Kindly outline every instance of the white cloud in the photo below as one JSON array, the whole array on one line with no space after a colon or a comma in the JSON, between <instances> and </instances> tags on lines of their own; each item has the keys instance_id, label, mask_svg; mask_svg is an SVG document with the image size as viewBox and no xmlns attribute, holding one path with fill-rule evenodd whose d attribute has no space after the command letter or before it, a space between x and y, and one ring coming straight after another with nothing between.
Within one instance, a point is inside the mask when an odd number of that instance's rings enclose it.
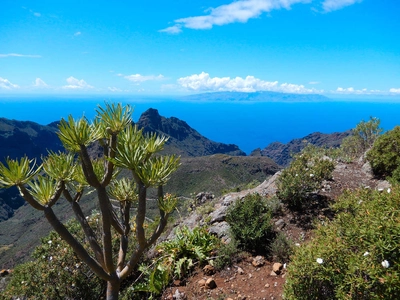
<instances>
[{"instance_id":1,"label":"white cloud","mask_svg":"<svg viewBox=\"0 0 400 300\"><path fill-rule=\"evenodd\" d=\"M324 0L322 4L323 10L326 12L328 12L341 9L341 8L355 4L360 2L363 0Z\"/></svg>"},{"instance_id":2,"label":"white cloud","mask_svg":"<svg viewBox=\"0 0 400 300\"><path fill-rule=\"evenodd\" d=\"M78 36L82 34L81 33L79 30L78 32L74 33L74 36Z\"/></svg>"},{"instance_id":3,"label":"white cloud","mask_svg":"<svg viewBox=\"0 0 400 300\"><path fill-rule=\"evenodd\" d=\"M166 29L159 30L159 32L163 32L171 34L178 34L182 32L182 28L181 30L182 25L178 24L176 24L170 27L164 28Z\"/></svg>"},{"instance_id":4,"label":"white cloud","mask_svg":"<svg viewBox=\"0 0 400 300\"><path fill-rule=\"evenodd\" d=\"M159 31L170 33L177 33L181 32L181 27L196 29L210 29L215 25L223 26L222 25L239 22L244 23L250 19L259 17L262 13L271 11L277 9L285 8L286 9L290 9L293 4L300 3L308 3L312 0L239 0L231 3L206 10L208 14L201 16L197 16L178 19L174 21L177 24Z\"/></svg>"},{"instance_id":5,"label":"white cloud","mask_svg":"<svg viewBox=\"0 0 400 300\"><path fill-rule=\"evenodd\" d=\"M249 19L256 18L265 13L280 9L285 9L289 10L295 4L301 3L306 4L313 2L313 0L238 0L230 3L205 10L205 14L200 16L196 16L181 18L174 21L175 24L159 31L171 34L177 34L182 32L182 28L199 29L210 29L216 25L220 26L237 22L246 23ZM340 9L346 6L350 6L363 0L322 0L322 6L324 11L327 12Z\"/></svg>"},{"instance_id":6,"label":"white cloud","mask_svg":"<svg viewBox=\"0 0 400 300\"><path fill-rule=\"evenodd\" d=\"M86 83L87 82L82 79L80 81L72 76L66 79L68 85L62 87L65 89L89 89L94 87Z\"/></svg>"},{"instance_id":7,"label":"white cloud","mask_svg":"<svg viewBox=\"0 0 400 300\"><path fill-rule=\"evenodd\" d=\"M391 93L397 93L395 94L399 93L400 95L400 88L392 88L388 91Z\"/></svg>"},{"instance_id":8,"label":"white cloud","mask_svg":"<svg viewBox=\"0 0 400 300\"><path fill-rule=\"evenodd\" d=\"M184 88L194 91L237 91L244 92L267 91L294 93L313 93L322 92L315 89L309 89L302 85L287 83L280 84L276 81L271 82L262 80L254 77L255 76L248 76L245 78L238 77L234 78L226 77L217 77L211 78L208 73L202 72L202 73L180 78L176 81Z\"/></svg>"},{"instance_id":9,"label":"white cloud","mask_svg":"<svg viewBox=\"0 0 400 300\"><path fill-rule=\"evenodd\" d=\"M34 16L39 17L41 16L41 14L37 12L33 12Z\"/></svg>"},{"instance_id":10,"label":"white cloud","mask_svg":"<svg viewBox=\"0 0 400 300\"><path fill-rule=\"evenodd\" d=\"M308 83L311 85L316 85L321 83L317 81L316 81L312 81Z\"/></svg>"},{"instance_id":11,"label":"white cloud","mask_svg":"<svg viewBox=\"0 0 400 300\"><path fill-rule=\"evenodd\" d=\"M35 58L39 58L42 56L38 55L28 55L13 53L9 53L7 54L0 54L0 58L11 57L22 57Z\"/></svg>"},{"instance_id":12,"label":"white cloud","mask_svg":"<svg viewBox=\"0 0 400 300\"><path fill-rule=\"evenodd\" d=\"M15 89L19 88L19 86L10 82L9 80L4 78L0 77L0 89L6 89L8 90Z\"/></svg>"},{"instance_id":13,"label":"white cloud","mask_svg":"<svg viewBox=\"0 0 400 300\"><path fill-rule=\"evenodd\" d=\"M369 90L365 88L363 89L356 89L352 87L345 88L339 87L334 91L332 91L332 93L343 94L351 94L364 95L379 94L383 94L386 93L380 90Z\"/></svg>"},{"instance_id":14,"label":"white cloud","mask_svg":"<svg viewBox=\"0 0 400 300\"><path fill-rule=\"evenodd\" d=\"M34 87L43 88L47 88L48 86L42 79L38 78L37 77L33 85Z\"/></svg>"},{"instance_id":15,"label":"white cloud","mask_svg":"<svg viewBox=\"0 0 400 300\"><path fill-rule=\"evenodd\" d=\"M122 92L122 90L118 88L114 87L108 87L108 90L112 92Z\"/></svg>"},{"instance_id":16,"label":"white cloud","mask_svg":"<svg viewBox=\"0 0 400 300\"><path fill-rule=\"evenodd\" d=\"M148 75L132 74L134 75L128 75L123 77L128 80L137 83L146 82L144 81L160 80L164 79L164 76L160 74L161 75L154 76L156 75ZM122 74L118 74L118 76L122 76Z\"/></svg>"}]
</instances>

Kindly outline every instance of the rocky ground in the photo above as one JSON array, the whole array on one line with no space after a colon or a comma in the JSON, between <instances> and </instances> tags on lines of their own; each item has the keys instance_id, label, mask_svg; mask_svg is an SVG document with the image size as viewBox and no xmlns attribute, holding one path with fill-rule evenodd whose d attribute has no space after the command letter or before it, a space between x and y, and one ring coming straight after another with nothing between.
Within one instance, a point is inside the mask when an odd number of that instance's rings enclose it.
<instances>
[{"instance_id":1,"label":"rocky ground","mask_svg":"<svg viewBox=\"0 0 400 300\"><path fill-rule=\"evenodd\" d=\"M162 299L176 300L191 299L219 299L223 300L234 299L248 300L253 299L282 299L283 288L286 278L286 262L269 261L265 258L248 255L239 262L230 267L218 272L211 272L198 268L192 273L190 277L182 281L175 281L172 286L168 287L163 294ZM333 179L324 183L320 191L314 195L310 205L301 213L289 211L283 207L281 213L274 218L275 230L283 232L298 246L310 239L314 220L333 216L328 205L347 189L351 190L359 188L384 189L389 188L389 183L373 177L370 166L361 160L354 163L338 163L333 173ZM194 212L184 223L190 227L206 221L211 225L210 230L214 232L224 240L229 225L225 222L225 215L227 207L236 200L243 198L246 194L257 192L264 195L274 195L276 191L275 181L277 174L254 189L226 195L215 201L214 211L204 217Z\"/></svg>"}]
</instances>

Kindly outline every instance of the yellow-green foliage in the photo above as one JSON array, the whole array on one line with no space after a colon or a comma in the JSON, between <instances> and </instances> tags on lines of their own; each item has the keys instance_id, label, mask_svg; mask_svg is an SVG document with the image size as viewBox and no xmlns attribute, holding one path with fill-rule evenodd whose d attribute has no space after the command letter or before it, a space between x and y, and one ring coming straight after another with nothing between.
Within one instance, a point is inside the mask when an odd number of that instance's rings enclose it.
<instances>
[{"instance_id":1,"label":"yellow-green foliage","mask_svg":"<svg viewBox=\"0 0 400 300\"><path fill-rule=\"evenodd\" d=\"M327 221L319 226L312 241L297 248L288 269L288 277L284 293L286 299L388 299L400 299L400 191L395 188L379 192L367 190L361 190L350 193L346 192L332 208L338 212L333 221Z\"/></svg>"},{"instance_id":2,"label":"yellow-green foliage","mask_svg":"<svg viewBox=\"0 0 400 300\"><path fill-rule=\"evenodd\" d=\"M365 121L363 120L359 123L356 126L352 131L351 135L344 139L343 139L341 147L343 156L348 158L351 160L359 158L366 151L374 144L374 142L378 137L381 134L382 130L379 126L381 121L375 117L370 117L370 121Z\"/></svg>"},{"instance_id":3,"label":"yellow-green foliage","mask_svg":"<svg viewBox=\"0 0 400 300\"><path fill-rule=\"evenodd\" d=\"M277 192L278 197L291 208L300 208L304 202L306 202L310 193L319 189L323 180L331 179L334 163L332 159L324 156L324 151L320 151L316 146L309 145L299 154L295 155L289 167L283 170L281 175L279 177L277 184L278 189Z\"/></svg>"},{"instance_id":4,"label":"yellow-green foliage","mask_svg":"<svg viewBox=\"0 0 400 300\"><path fill-rule=\"evenodd\" d=\"M372 148L367 154L367 159L370 163L374 173L380 176L392 176L395 181L400 181L400 126L396 126L393 130L387 132L379 137L375 142Z\"/></svg>"},{"instance_id":5,"label":"yellow-green foliage","mask_svg":"<svg viewBox=\"0 0 400 300\"><path fill-rule=\"evenodd\" d=\"M17 266L12 274L11 280L6 289L0 297L0 299L13 299L13 297L25 297L24 299L98 299L102 294L105 286L103 281L98 278L86 265L82 263L65 241L62 240L56 232L52 231L48 236L42 238L41 243L33 252L33 261L21 264ZM77 238L84 239L84 235L76 220L67 223L67 229L76 234ZM92 225L97 226L99 219L99 215L93 215L88 220Z\"/></svg>"}]
</instances>

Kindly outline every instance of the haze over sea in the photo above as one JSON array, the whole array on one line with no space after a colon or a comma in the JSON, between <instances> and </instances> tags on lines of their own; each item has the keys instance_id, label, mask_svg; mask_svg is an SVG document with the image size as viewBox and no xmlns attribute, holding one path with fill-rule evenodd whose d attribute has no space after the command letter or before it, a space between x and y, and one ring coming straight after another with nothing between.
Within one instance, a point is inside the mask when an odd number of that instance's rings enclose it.
<instances>
[{"instance_id":1,"label":"haze over sea","mask_svg":"<svg viewBox=\"0 0 400 300\"><path fill-rule=\"evenodd\" d=\"M214 141L237 145L248 154L256 148L263 148L272 142L277 141L285 143L295 138L301 138L313 132L329 133L345 131L355 127L360 120L368 120L370 116L378 117L384 130L389 130L399 124L400 108L400 99L376 99L360 98L356 100L352 99L334 99L330 101L316 102L221 102L206 102L179 101L170 96L164 97L145 97L133 96L129 97L89 96L45 96L41 97L35 96L26 97L13 95L0 97L0 117L24 121L32 121L44 125L67 117L71 114L76 118L84 116L91 120L94 116L97 105L106 102L119 102L132 105L134 109L133 117L136 122L142 113L150 108L158 109L160 115L166 117L177 117L206 137Z\"/></svg>"}]
</instances>

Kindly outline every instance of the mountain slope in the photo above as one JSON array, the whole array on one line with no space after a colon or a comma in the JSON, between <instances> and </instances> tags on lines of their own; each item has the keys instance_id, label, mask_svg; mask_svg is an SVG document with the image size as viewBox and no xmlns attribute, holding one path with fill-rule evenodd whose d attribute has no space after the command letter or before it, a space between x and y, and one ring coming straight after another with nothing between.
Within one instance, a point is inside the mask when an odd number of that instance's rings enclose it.
<instances>
[{"instance_id":1,"label":"mountain slope","mask_svg":"<svg viewBox=\"0 0 400 300\"><path fill-rule=\"evenodd\" d=\"M230 145L214 142L202 136L185 122L173 117L169 118L161 117L156 109L150 109L142 114L137 124L139 128L143 128L144 132L155 132L171 137L165 146L165 153L172 153L184 156L197 156L210 155L218 153L233 155L246 155L235 145ZM4 162L6 157L15 158L26 156L32 159L35 158L40 160L41 156L48 154L48 150L54 151L65 150L56 133L58 129L58 121L45 126L33 122L10 120L0 117L0 161ZM5 190L0 190L0 222L13 216L15 210L25 202L19 195L17 189ZM90 151L97 154L103 152L96 147Z\"/></svg>"},{"instance_id":2,"label":"mountain slope","mask_svg":"<svg viewBox=\"0 0 400 300\"><path fill-rule=\"evenodd\" d=\"M154 132L171 137L165 146L165 152L178 154L182 156L205 156L219 153L221 154L245 156L246 154L238 148L238 146L231 144L225 144L212 141L206 138L189 126L186 122L174 117L168 118L159 115L158 110L150 108L142 114L137 124L139 128L143 128L144 132Z\"/></svg>"},{"instance_id":3,"label":"mountain slope","mask_svg":"<svg viewBox=\"0 0 400 300\"><path fill-rule=\"evenodd\" d=\"M339 147L343 139L348 136L351 132L347 131L345 132L338 132L327 134L316 132L310 134L302 138L294 139L288 143L284 144L279 142L275 142L270 144L263 149L257 149L252 152L249 156L265 156L270 158L278 164L282 166L286 166L290 163L292 154L298 153L308 144L312 144L319 147Z\"/></svg>"}]
</instances>

